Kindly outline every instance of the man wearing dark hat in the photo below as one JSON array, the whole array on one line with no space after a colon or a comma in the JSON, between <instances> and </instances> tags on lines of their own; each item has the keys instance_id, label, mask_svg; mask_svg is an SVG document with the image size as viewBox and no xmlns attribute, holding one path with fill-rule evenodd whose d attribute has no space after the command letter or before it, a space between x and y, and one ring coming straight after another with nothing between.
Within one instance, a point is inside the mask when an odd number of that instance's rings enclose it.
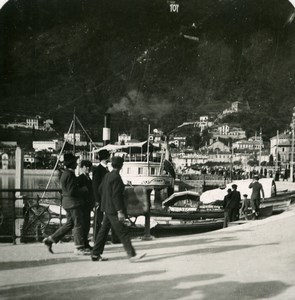
<instances>
[{"instance_id":1,"label":"man wearing dark hat","mask_svg":"<svg viewBox=\"0 0 295 300\"><path fill-rule=\"evenodd\" d=\"M96 167L93 168L93 172L92 183L94 199L96 207L95 214L93 230L94 228L94 242L99 229L100 229L103 218L103 213L100 208L100 204L101 204L99 193L98 194L99 187L102 181L104 176L108 173L107 165L110 155L109 151L108 151L104 149L98 152L98 157L100 161L100 164Z\"/></svg>"},{"instance_id":2,"label":"man wearing dark hat","mask_svg":"<svg viewBox=\"0 0 295 300\"><path fill-rule=\"evenodd\" d=\"M76 157L71 153L65 153L64 156L64 163L65 169L61 176L60 181L60 186L61 184L63 198L62 203L63 207L66 211L67 222L61 227L52 235L44 239L43 242L48 248L48 250L53 254L52 247L52 243L57 243L67 234L72 230L73 230L74 243L76 248L74 252L75 254L80 255L90 254L91 253L84 248L85 244L83 235L84 231L84 220L82 206L82 195L85 191L83 188L79 189L77 179L75 175L75 170L77 165L77 161L78 157Z\"/></svg>"},{"instance_id":3,"label":"man wearing dark hat","mask_svg":"<svg viewBox=\"0 0 295 300\"><path fill-rule=\"evenodd\" d=\"M253 182L250 183L249 188L252 188L252 192L250 201L251 203L252 212L255 214L255 218L257 218L259 214L260 204L261 196L262 194L262 200L264 200L264 192L263 187L261 183L259 183L259 176L255 175L253 179Z\"/></svg>"},{"instance_id":4,"label":"man wearing dark hat","mask_svg":"<svg viewBox=\"0 0 295 300\"><path fill-rule=\"evenodd\" d=\"M119 173L123 166L124 160L123 158L116 156L112 158L112 164L113 170L105 175L99 189L99 194L101 198L101 209L104 213L103 222L97 236L91 257L92 261L99 261L106 260L101 258L110 228L112 227L122 243L127 254L131 262L136 262L142 258L145 254L137 255L131 243L127 227L123 223L125 219L126 209L124 199L124 192L125 186Z\"/></svg>"},{"instance_id":5,"label":"man wearing dark hat","mask_svg":"<svg viewBox=\"0 0 295 300\"><path fill-rule=\"evenodd\" d=\"M229 217L229 207L231 200L231 195L232 191L229 187L229 189L227 189L227 195L225 195L223 200L224 216L224 221L223 228L224 228L228 227Z\"/></svg>"},{"instance_id":6,"label":"man wearing dark hat","mask_svg":"<svg viewBox=\"0 0 295 300\"><path fill-rule=\"evenodd\" d=\"M231 200L230 207L229 220L231 221L235 221L239 219L239 211L241 199L241 195L239 191L237 191L237 186L238 185L234 184L232 186Z\"/></svg>"}]
</instances>

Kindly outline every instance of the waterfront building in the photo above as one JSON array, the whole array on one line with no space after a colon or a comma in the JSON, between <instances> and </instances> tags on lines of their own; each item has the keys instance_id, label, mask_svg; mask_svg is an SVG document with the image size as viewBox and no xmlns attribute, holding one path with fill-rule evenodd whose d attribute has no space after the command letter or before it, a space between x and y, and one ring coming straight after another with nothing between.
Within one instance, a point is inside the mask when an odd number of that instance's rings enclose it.
<instances>
[{"instance_id":1,"label":"waterfront building","mask_svg":"<svg viewBox=\"0 0 295 300\"><path fill-rule=\"evenodd\" d=\"M40 151L44 150L51 151L58 151L62 148L63 142L58 140L52 140L50 141L33 141L33 147L35 151Z\"/></svg>"},{"instance_id":2,"label":"waterfront building","mask_svg":"<svg viewBox=\"0 0 295 300\"><path fill-rule=\"evenodd\" d=\"M277 158L282 165L286 165L290 163L291 153L291 142L292 138L291 134L287 133L283 133L277 135L270 138L270 153L273 157L275 162Z\"/></svg>"}]
</instances>

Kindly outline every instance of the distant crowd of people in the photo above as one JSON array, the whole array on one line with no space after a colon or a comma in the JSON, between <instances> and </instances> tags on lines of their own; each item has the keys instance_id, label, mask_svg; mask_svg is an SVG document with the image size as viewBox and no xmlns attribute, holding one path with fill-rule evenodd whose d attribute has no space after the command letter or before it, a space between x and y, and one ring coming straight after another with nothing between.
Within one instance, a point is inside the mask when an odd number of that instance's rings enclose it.
<instances>
[{"instance_id":1,"label":"distant crowd of people","mask_svg":"<svg viewBox=\"0 0 295 300\"><path fill-rule=\"evenodd\" d=\"M234 167L231 169L228 167L222 167L218 166L210 167L205 166L198 169L194 171L197 176L216 176L221 177L225 180L230 179L235 180L248 179L252 179L256 175L262 178L274 178L275 181L281 181L289 180L290 176L290 169L288 168L283 169L279 168L275 170L276 169L265 168L261 167L260 169L253 169L249 171L239 167ZM293 183L295 180L295 171L293 174ZM201 179L202 177L198 178Z\"/></svg>"},{"instance_id":2,"label":"distant crowd of people","mask_svg":"<svg viewBox=\"0 0 295 300\"><path fill-rule=\"evenodd\" d=\"M254 174L253 181L248 185L252 190L251 196L249 200L247 193L246 195L245 193L242 198L240 192L238 191L238 187L235 183L231 186L232 188L227 190L227 195L223 198L224 218L224 227L228 227L228 222L237 221L241 217L247 218L248 208L251 207L254 218L258 218L259 214L260 205L261 199L263 202L265 197L263 187L259 180L259 176Z\"/></svg>"},{"instance_id":3,"label":"distant crowd of people","mask_svg":"<svg viewBox=\"0 0 295 300\"><path fill-rule=\"evenodd\" d=\"M112 157L111 162L112 171L108 171L108 164L110 160L110 153L106 150L100 150L99 155L100 164L95 168L89 160L82 160L80 164L81 174L77 177L75 173L78 158L71 153L64 154L64 159L63 163L64 167L60 178L60 182L63 198L62 205L66 212L66 223L51 235L45 238L43 242L48 249L50 253L53 253L53 244L57 243L66 235L72 231L75 247L74 254L79 255L90 255L92 261L104 261L108 259L102 256L104 249L110 230L112 230L112 235L116 237L123 245L128 257L131 262L138 262L146 253L137 254L131 242L127 227L124 223L126 216L126 209L124 199L124 192L125 186L119 173L124 163L124 158L116 156ZM91 213L94 209L95 214L93 226L94 230L93 234L94 246L92 247L89 242L89 235L91 219ZM91 170L93 174L92 179L89 177Z\"/></svg>"}]
</instances>

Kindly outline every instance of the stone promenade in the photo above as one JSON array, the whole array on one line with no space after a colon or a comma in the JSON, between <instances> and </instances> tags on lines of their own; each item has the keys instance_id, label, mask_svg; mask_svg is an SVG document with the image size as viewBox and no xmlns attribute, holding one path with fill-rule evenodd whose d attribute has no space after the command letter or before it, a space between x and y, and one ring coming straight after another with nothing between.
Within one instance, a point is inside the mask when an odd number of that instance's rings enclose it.
<instances>
[{"instance_id":1,"label":"stone promenade","mask_svg":"<svg viewBox=\"0 0 295 300\"><path fill-rule=\"evenodd\" d=\"M248 222L249 223L203 234L154 239L150 241L133 240L134 245L138 252L147 252L147 256L140 263L130 263L127 258L121 245L106 245L104 256L110 259L106 262L92 262L88 256L73 256L73 243L58 244L54 246L55 255L50 254L41 243L16 245L6 244L0 244L0 299L143 299L194 299L234 299L295 299L295 210L292 206L288 212L262 220Z\"/></svg>"}]
</instances>

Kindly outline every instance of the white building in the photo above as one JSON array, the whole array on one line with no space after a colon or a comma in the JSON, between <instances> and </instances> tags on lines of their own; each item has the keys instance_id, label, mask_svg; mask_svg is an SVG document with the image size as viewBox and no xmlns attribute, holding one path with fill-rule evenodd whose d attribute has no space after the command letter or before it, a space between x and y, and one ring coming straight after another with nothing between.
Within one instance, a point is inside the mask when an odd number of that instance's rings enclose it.
<instances>
[{"instance_id":1,"label":"white building","mask_svg":"<svg viewBox=\"0 0 295 300\"><path fill-rule=\"evenodd\" d=\"M54 140L50 141L33 141L33 147L35 150L36 151L40 151L44 150L51 151L58 151L62 148L63 142L58 140Z\"/></svg>"},{"instance_id":2,"label":"white building","mask_svg":"<svg viewBox=\"0 0 295 300\"><path fill-rule=\"evenodd\" d=\"M65 133L64 136L64 140L72 144L73 144L74 140L74 134L72 133L68 133L70 134ZM77 132L76 134L75 132L75 140L76 142L80 142L81 140L81 134Z\"/></svg>"},{"instance_id":3,"label":"white building","mask_svg":"<svg viewBox=\"0 0 295 300\"><path fill-rule=\"evenodd\" d=\"M26 120L26 124L28 128L34 128L38 130L39 128L39 119L37 118L27 118Z\"/></svg>"},{"instance_id":4,"label":"white building","mask_svg":"<svg viewBox=\"0 0 295 300\"><path fill-rule=\"evenodd\" d=\"M273 157L275 162L278 154L280 157L280 162L284 164L286 164L290 162L291 154L291 141L292 137L291 134L287 134L283 133L285 134L280 134L277 136L272 137L270 140L270 153Z\"/></svg>"},{"instance_id":5,"label":"white building","mask_svg":"<svg viewBox=\"0 0 295 300\"><path fill-rule=\"evenodd\" d=\"M233 143L233 148L239 150L251 150L251 151L255 150L259 150L260 148L260 141L258 140L252 141L254 140L241 140ZM261 144L261 149L265 148L264 147L263 141Z\"/></svg>"},{"instance_id":6,"label":"white building","mask_svg":"<svg viewBox=\"0 0 295 300\"><path fill-rule=\"evenodd\" d=\"M118 134L118 143L119 145L124 144L126 144L131 141L131 136L130 134L122 133L123 134Z\"/></svg>"}]
</instances>

